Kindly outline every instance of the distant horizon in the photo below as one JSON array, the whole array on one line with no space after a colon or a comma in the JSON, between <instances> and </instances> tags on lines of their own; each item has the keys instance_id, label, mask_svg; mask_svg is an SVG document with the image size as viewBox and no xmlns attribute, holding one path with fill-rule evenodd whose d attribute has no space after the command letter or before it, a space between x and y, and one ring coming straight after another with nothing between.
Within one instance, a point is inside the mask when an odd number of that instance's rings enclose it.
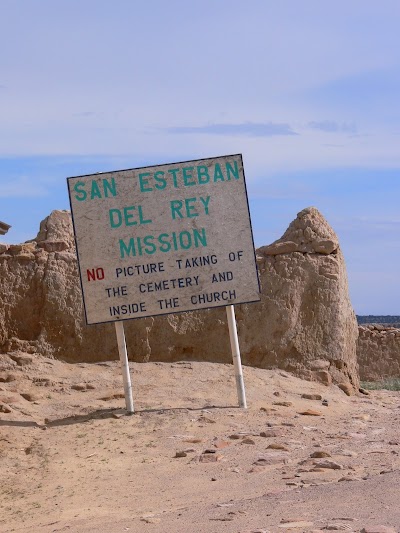
<instances>
[{"instance_id":1,"label":"distant horizon","mask_svg":"<svg viewBox=\"0 0 400 533\"><path fill-rule=\"evenodd\" d=\"M361 318L362 319L367 318L392 319L387 322L388 324L393 323L400 323L400 315L380 315L372 314L362 315L356 314L357 319ZM378 324L383 322L375 322L378 323Z\"/></svg>"}]
</instances>

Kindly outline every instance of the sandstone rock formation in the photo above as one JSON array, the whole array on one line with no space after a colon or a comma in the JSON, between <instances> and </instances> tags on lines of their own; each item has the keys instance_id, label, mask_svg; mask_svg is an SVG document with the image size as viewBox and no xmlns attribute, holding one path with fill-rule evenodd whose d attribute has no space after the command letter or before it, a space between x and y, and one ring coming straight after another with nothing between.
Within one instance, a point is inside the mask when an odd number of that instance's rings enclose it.
<instances>
[{"instance_id":1,"label":"sandstone rock formation","mask_svg":"<svg viewBox=\"0 0 400 533\"><path fill-rule=\"evenodd\" d=\"M365 326L359 326L359 335L357 343L357 354L360 367L360 379L364 381L380 381L388 378L400 376L400 329L392 327L387 327L380 325L367 325Z\"/></svg>"},{"instance_id":2,"label":"sandstone rock formation","mask_svg":"<svg viewBox=\"0 0 400 533\"><path fill-rule=\"evenodd\" d=\"M281 239L257 251L262 291L261 303L237 306L236 310L243 364L266 368L277 367L294 372L303 377L328 383L346 383L358 387L356 355L357 324L349 299L345 266L336 235L316 208L308 208L299 213ZM70 214L66 211L55 211L41 223L39 234L33 241L18 245L3 245L0 252L0 351L10 351L20 349L70 361L97 361L117 358L118 354L113 324L90 326L84 324L81 296ZM128 349L131 359L138 361L155 361L200 360L222 362L231 362L225 311L221 308L192 313L185 313L125 322Z\"/></svg>"},{"instance_id":3,"label":"sandstone rock formation","mask_svg":"<svg viewBox=\"0 0 400 533\"><path fill-rule=\"evenodd\" d=\"M72 227L71 216L68 211L54 211L40 225L39 233L34 240L20 245L4 245L0 250L0 351L22 350L31 353L38 352L44 355L63 359L67 361L95 361L115 358L117 351L114 328L112 324L90 327L86 327L84 322L82 300ZM146 321L139 321L134 328L140 339L145 338ZM144 357L141 351L138 357Z\"/></svg>"},{"instance_id":4,"label":"sandstone rock formation","mask_svg":"<svg viewBox=\"0 0 400 533\"><path fill-rule=\"evenodd\" d=\"M349 382L357 386L356 340L358 335L356 320L349 298L347 277L344 260L336 235L317 209L309 208L300 212L282 237L270 245L257 249L262 289L262 300L253 316L250 306L246 307L247 322L253 324L251 330L243 328L243 336L246 341L246 351L251 359L257 352L262 367L281 366L307 378L317 379L329 384L332 378L335 383Z\"/></svg>"}]
</instances>

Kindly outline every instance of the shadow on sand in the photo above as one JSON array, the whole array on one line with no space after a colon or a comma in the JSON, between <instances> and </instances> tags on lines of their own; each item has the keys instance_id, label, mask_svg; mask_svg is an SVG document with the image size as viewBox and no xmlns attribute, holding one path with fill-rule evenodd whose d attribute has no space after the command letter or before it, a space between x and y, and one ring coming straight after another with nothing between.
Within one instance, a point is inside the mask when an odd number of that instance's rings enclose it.
<instances>
[{"instance_id":1,"label":"shadow on sand","mask_svg":"<svg viewBox=\"0 0 400 533\"><path fill-rule=\"evenodd\" d=\"M78 414L58 419L46 419L44 424L40 424L34 421L30 421L0 420L0 426L27 427L48 428L67 425L84 423L93 420L100 419L117 418L117 419L151 413L161 414L170 412L183 411L193 411L193 412L206 410L239 409L238 405L228 406L224 406L206 405L206 406L195 408L187 407L165 408L139 409L133 413L129 413L124 409L117 408L101 409L96 410L83 414Z\"/></svg>"}]
</instances>

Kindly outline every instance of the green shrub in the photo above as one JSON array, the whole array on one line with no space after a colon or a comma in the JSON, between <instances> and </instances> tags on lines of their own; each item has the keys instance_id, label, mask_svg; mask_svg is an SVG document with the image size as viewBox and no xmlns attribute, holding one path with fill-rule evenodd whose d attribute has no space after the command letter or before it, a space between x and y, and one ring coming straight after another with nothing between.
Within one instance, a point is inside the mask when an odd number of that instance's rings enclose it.
<instances>
[{"instance_id":1,"label":"green shrub","mask_svg":"<svg viewBox=\"0 0 400 533\"><path fill-rule=\"evenodd\" d=\"M361 382L361 387L368 390L383 390L400 391L400 378L388 378L378 382Z\"/></svg>"}]
</instances>

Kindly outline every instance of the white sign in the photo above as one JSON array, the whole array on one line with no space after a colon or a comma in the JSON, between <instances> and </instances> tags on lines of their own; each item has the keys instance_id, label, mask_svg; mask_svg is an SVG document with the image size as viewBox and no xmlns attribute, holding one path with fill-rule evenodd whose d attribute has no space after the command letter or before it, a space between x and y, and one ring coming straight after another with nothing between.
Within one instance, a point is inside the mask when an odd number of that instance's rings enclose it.
<instances>
[{"instance_id":1,"label":"white sign","mask_svg":"<svg viewBox=\"0 0 400 533\"><path fill-rule=\"evenodd\" d=\"M259 301L260 293L243 167L241 154L221 157L68 178L68 184L87 324L99 323Z\"/></svg>"}]
</instances>

